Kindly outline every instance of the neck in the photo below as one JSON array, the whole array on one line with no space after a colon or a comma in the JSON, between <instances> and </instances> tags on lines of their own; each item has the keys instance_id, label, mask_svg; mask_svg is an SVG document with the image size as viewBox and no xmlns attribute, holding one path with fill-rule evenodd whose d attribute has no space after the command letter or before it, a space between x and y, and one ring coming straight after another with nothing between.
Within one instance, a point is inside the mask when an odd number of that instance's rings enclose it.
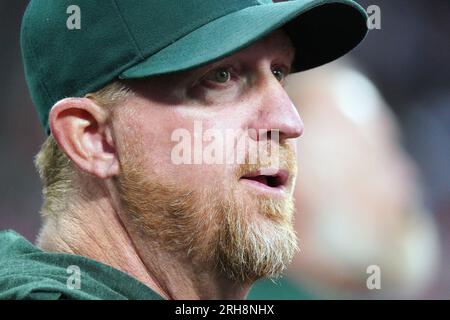
<instances>
[{"instance_id":1,"label":"neck","mask_svg":"<svg viewBox=\"0 0 450 320\"><path fill-rule=\"evenodd\" d=\"M150 240L146 238L140 230L133 230L126 221L122 221L123 214L107 192L101 192L92 202L81 199L72 199L72 203L84 204L74 206L69 212L62 212L56 217L48 219L42 229L38 242L38 246L45 251L68 253L87 257L111 266L134 277L149 287L165 299L244 299L249 291L251 284L233 283L225 277L215 272L213 266L204 265L200 266L194 264L188 257L163 250Z\"/></svg>"}]
</instances>

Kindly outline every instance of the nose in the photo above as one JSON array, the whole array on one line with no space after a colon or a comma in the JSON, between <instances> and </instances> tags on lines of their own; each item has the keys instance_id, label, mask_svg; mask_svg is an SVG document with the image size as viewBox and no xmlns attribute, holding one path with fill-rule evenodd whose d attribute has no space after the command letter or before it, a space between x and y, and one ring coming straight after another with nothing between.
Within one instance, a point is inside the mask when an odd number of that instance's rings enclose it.
<instances>
[{"instance_id":1,"label":"nose","mask_svg":"<svg viewBox=\"0 0 450 320\"><path fill-rule=\"evenodd\" d=\"M270 139L273 131L278 131L280 143L282 143L289 139L294 139L299 137L303 134L304 128L303 122L297 110L287 93L285 89L277 79L271 73L256 89L257 102L256 109L256 114L249 127L255 130L249 130L253 132L252 139L258 141L262 139Z\"/></svg>"}]
</instances>

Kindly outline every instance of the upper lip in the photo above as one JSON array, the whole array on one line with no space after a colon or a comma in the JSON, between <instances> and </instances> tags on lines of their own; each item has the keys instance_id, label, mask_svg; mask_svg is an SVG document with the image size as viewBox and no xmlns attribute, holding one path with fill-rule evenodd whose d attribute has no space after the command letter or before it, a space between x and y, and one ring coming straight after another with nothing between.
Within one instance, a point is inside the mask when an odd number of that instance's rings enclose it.
<instances>
[{"instance_id":1,"label":"upper lip","mask_svg":"<svg viewBox=\"0 0 450 320\"><path fill-rule=\"evenodd\" d=\"M260 169L256 171L251 172L242 176L241 179L255 180L268 186L274 188L278 188L283 187L288 184L289 176L289 171L284 169L274 169L269 168L265 169Z\"/></svg>"}]
</instances>

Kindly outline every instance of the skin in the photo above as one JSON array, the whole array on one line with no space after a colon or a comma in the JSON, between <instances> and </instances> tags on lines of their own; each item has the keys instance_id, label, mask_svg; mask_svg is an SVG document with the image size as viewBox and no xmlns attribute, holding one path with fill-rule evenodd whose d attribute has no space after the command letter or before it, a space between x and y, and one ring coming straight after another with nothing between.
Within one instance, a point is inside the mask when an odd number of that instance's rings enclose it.
<instances>
[{"instance_id":1,"label":"skin","mask_svg":"<svg viewBox=\"0 0 450 320\"><path fill-rule=\"evenodd\" d=\"M260 213L260 202L285 204L292 197L295 168L291 162L284 163L289 177L282 190L270 191L235 175L239 170L235 164L209 165L174 165L170 157L174 144L170 137L175 129L184 128L193 133L194 121L202 120L204 130L211 128L223 131L227 129L257 129L256 134L248 133L255 142L266 138L257 130L269 131L278 130L281 147L292 157L294 141L303 133L303 122L284 88L285 79L280 74L288 75L295 52L289 39L280 29L249 47L217 62L189 71L132 82L133 95L111 113L88 98L69 98L59 101L51 110L49 120L52 133L57 143L76 166L90 178L84 195L71 197L71 215L63 215L56 221L48 221L42 231L40 245L44 250L71 253L86 256L105 263L134 276L166 299L244 299L255 279L254 275L241 280L231 279L214 268L214 262L205 258L208 240L212 240L222 225L213 214L197 217L195 221L203 221L204 230L193 230L205 238L205 246L200 242L194 247L198 254L189 256L182 250L172 250L162 236L151 234L147 227L159 222L147 220L156 212L138 212L140 224L136 222L123 202L123 190L119 187L137 166L140 179L151 183L178 187L170 190L193 190L205 193L214 188L214 199L198 197L199 203L193 203L200 213L203 205L223 200L221 194L227 194L236 202L242 203L243 219L251 226L267 232L267 237L271 236L275 226L289 227L290 216L280 211L276 217ZM222 83L217 82L217 70L229 65L233 66L230 79ZM167 239L181 237L178 233Z\"/></svg>"}]
</instances>

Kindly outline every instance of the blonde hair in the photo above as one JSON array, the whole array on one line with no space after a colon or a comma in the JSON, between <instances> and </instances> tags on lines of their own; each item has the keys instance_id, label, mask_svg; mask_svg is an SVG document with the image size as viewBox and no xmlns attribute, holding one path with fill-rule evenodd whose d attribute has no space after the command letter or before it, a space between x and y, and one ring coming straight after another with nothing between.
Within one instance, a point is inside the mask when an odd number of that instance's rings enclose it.
<instances>
[{"instance_id":1,"label":"blonde hair","mask_svg":"<svg viewBox=\"0 0 450 320\"><path fill-rule=\"evenodd\" d=\"M39 174L42 184L43 204L40 211L44 219L54 217L60 212L66 211L69 197L73 195L79 189L75 183L75 178L79 175L80 171L73 164L56 142L52 134L50 134L35 157L34 162L36 168ZM93 100L99 105L106 108L111 108L123 101L130 94L130 89L125 83L117 81L110 84L95 93L88 93L85 97Z\"/></svg>"}]
</instances>

